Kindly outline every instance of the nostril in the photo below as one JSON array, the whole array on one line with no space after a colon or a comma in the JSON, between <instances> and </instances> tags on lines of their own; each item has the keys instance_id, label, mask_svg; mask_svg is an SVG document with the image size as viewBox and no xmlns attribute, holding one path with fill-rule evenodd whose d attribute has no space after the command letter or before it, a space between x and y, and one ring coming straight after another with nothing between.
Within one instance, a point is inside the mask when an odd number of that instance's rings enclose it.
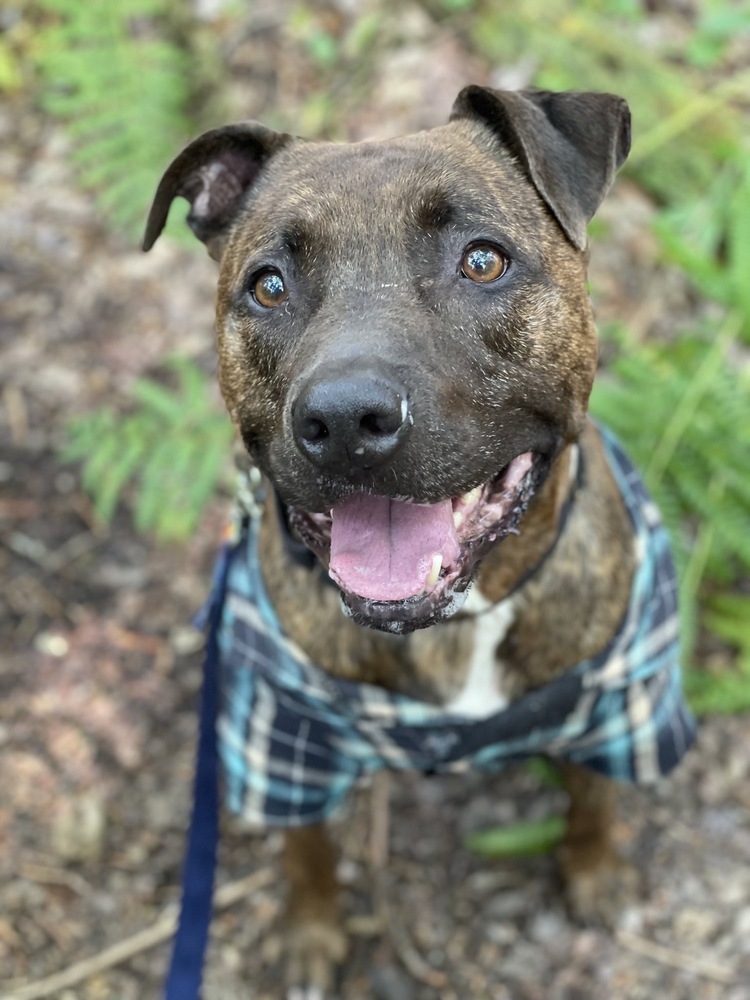
<instances>
[{"instance_id":1,"label":"nostril","mask_svg":"<svg viewBox=\"0 0 750 1000\"><path fill-rule=\"evenodd\" d=\"M301 420L298 424L298 430L300 437L311 444L316 444L325 440L329 437L330 433L328 426L320 419L313 417Z\"/></svg>"},{"instance_id":2,"label":"nostril","mask_svg":"<svg viewBox=\"0 0 750 1000\"><path fill-rule=\"evenodd\" d=\"M360 430L374 436L380 436L394 433L398 428L400 422L387 415L372 413L364 415L360 420Z\"/></svg>"}]
</instances>

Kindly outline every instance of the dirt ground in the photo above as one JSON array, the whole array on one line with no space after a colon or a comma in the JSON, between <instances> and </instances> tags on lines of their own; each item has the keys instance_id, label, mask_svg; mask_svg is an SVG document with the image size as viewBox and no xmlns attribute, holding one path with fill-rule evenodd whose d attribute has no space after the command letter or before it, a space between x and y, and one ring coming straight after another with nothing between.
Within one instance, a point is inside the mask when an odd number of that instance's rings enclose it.
<instances>
[{"instance_id":1,"label":"dirt ground","mask_svg":"<svg viewBox=\"0 0 750 1000\"><path fill-rule=\"evenodd\" d=\"M65 134L20 97L0 108L0 545L2 662L0 666L0 998L23 996L22 986L72 966L153 925L178 895L193 760L200 667L197 635L188 624L206 594L214 551L230 500L217 496L188 546L160 546L136 533L126 505L107 529L98 524L73 468L57 456L68 417L110 401L125 405L131 381L177 350L212 370L213 263L201 251L163 242L148 257L112 234L73 180ZM471 854L462 842L469 832L561 810L561 797L523 769L493 779L394 777L389 784L390 860L375 907L370 872L371 810L366 794L354 801L340 834L353 947L340 987L341 1000L609 1000L750 1000L750 741L745 718L706 719L696 747L676 774L653 790L624 790L618 829L622 849L648 876L647 898L624 912L614 933L576 926L567 919L552 859L489 863ZM225 816L219 885L259 872L254 890L215 917L206 972L205 1000L280 997L276 920L281 908L277 837L251 837ZM380 79L366 106L346 124L351 136L393 134L443 121L457 90L467 80L498 82L498 69L478 64L454 38L433 30L416 7L403 7L418 43L383 52ZM619 316L644 333L675 321L691 304L680 278L659 263L647 228L651 206L639 192L622 182L605 208L609 233L593 248L592 285L600 318ZM258 29L233 49L228 68L234 98L248 116L261 117L269 102L292 107L304 80L277 79L279 10L285 5L257 5ZM140 1000L159 997L169 949L164 943L70 985L33 994L68 1000Z\"/></svg>"}]
</instances>

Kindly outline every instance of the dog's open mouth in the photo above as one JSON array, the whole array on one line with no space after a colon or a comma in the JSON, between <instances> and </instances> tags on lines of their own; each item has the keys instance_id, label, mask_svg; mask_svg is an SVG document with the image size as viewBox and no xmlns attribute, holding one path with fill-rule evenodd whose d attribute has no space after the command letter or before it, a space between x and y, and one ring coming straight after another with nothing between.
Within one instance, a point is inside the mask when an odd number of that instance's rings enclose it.
<instances>
[{"instance_id":1,"label":"dog's open mouth","mask_svg":"<svg viewBox=\"0 0 750 1000\"><path fill-rule=\"evenodd\" d=\"M299 508L289 508L289 526L322 562L341 591L345 611L361 624L387 631L402 633L424 627L451 616L461 607L478 562L496 542L516 529L545 473L546 460L530 451L517 456L492 480L460 496L427 505L356 492L332 508L330 514L308 513Z\"/></svg>"}]
</instances>

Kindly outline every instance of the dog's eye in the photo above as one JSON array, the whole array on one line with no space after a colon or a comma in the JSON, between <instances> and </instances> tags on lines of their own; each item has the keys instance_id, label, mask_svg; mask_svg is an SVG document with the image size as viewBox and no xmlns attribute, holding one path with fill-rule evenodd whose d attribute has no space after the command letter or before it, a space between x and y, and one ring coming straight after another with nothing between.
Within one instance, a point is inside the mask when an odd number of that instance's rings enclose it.
<instances>
[{"instance_id":1,"label":"dog's eye","mask_svg":"<svg viewBox=\"0 0 750 1000\"><path fill-rule=\"evenodd\" d=\"M288 297L288 292L281 274L277 271L268 269L256 276L252 285L252 295L256 302L263 307L270 309L281 305Z\"/></svg>"},{"instance_id":2,"label":"dog's eye","mask_svg":"<svg viewBox=\"0 0 750 1000\"><path fill-rule=\"evenodd\" d=\"M463 275L473 281L481 283L486 283L494 281L501 277L507 269L508 263L502 252L496 247L490 244L475 244L466 250L462 258L460 268Z\"/></svg>"}]
</instances>

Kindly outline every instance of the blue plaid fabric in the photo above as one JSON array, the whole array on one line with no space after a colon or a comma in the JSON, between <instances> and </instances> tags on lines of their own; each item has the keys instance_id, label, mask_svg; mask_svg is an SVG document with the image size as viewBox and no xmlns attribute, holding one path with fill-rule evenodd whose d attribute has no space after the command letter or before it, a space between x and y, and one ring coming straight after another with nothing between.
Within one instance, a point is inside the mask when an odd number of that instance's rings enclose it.
<instances>
[{"instance_id":1,"label":"blue plaid fabric","mask_svg":"<svg viewBox=\"0 0 750 1000\"><path fill-rule=\"evenodd\" d=\"M358 780L382 768L455 773L471 768L488 771L541 754L582 764L615 779L647 784L673 769L694 740L695 726L682 697L679 664L676 580L667 538L656 509L634 467L610 433L602 431L606 452L634 524L638 561L629 606L618 633L603 652L479 722L374 686L332 678L321 670L282 631L263 585L257 557L254 522L246 517L237 543L227 547L222 558L229 560L226 589L223 594L218 637L220 664L220 708L217 726L229 808L255 825L290 827L321 821L335 810Z\"/></svg>"}]
</instances>

